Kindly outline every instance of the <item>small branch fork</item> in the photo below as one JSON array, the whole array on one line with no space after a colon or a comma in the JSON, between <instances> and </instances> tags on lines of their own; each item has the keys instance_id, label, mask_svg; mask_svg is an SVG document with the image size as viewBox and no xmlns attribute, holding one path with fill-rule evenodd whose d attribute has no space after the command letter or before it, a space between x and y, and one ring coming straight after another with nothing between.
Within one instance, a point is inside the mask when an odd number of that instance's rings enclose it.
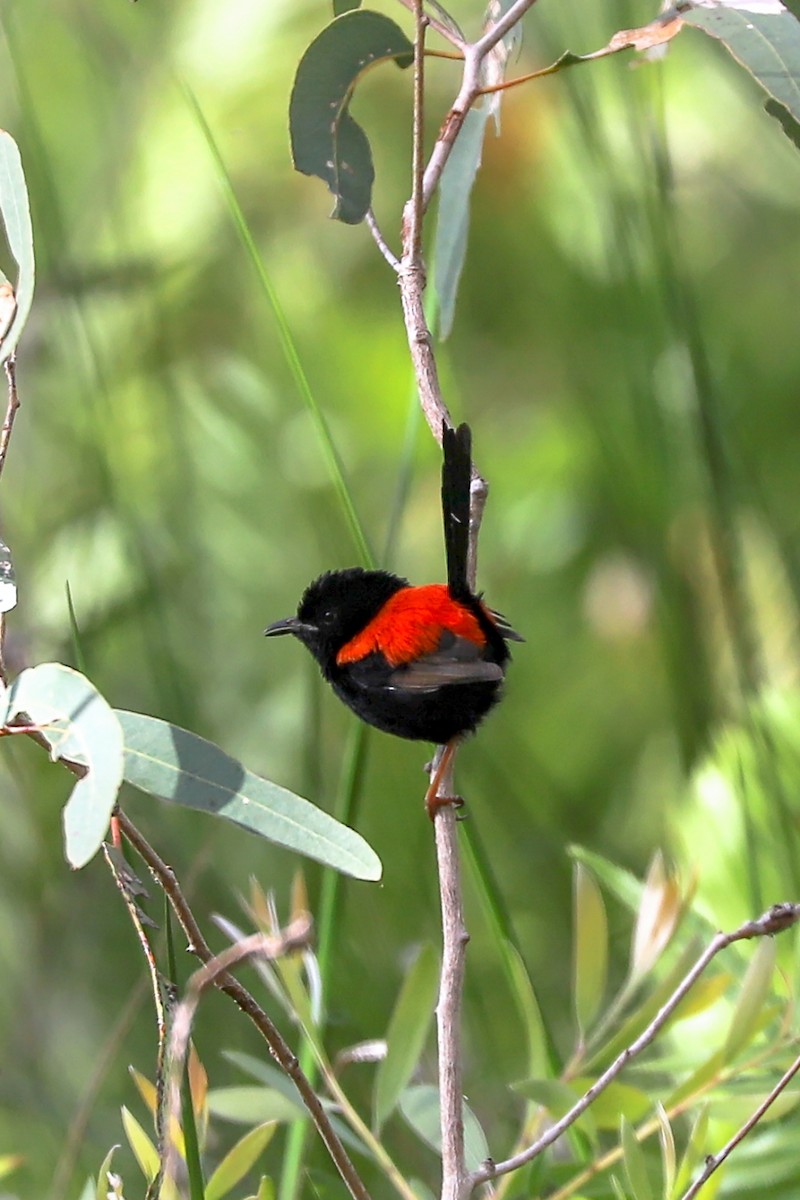
<instances>
[{"instance_id":1,"label":"small branch fork","mask_svg":"<svg viewBox=\"0 0 800 1200\"><path fill-rule=\"evenodd\" d=\"M639 1037L625 1049L568 1112L531 1145L509 1159L496 1163L488 1161L468 1177L461 1199L480 1185L528 1164L563 1135L631 1061L650 1045L683 999L712 960L723 950L738 941L774 935L800 922L800 904L784 903L774 906L757 919L747 922L732 932L717 934L652 1021ZM736 1145L756 1123L800 1067L799 1059L789 1070L770 1095L720 1154L708 1160L704 1173L682 1199L690 1200Z\"/></svg>"},{"instance_id":2,"label":"small branch fork","mask_svg":"<svg viewBox=\"0 0 800 1200\"><path fill-rule=\"evenodd\" d=\"M182 893L174 872L158 855L126 815L119 810L117 815L120 831L144 862L165 893L189 942L189 950L205 964L212 964L207 974L198 973L193 977L197 996L212 983L230 997L259 1030L276 1062L297 1086L300 1096L353 1200L371 1200L369 1195L333 1126L319 1098L299 1065L297 1058L276 1027L251 994L227 969L232 963L224 954L214 957L189 906ZM251 939L244 943L245 955L275 950L275 946L256 945ZM235 952L242 947L234 947L228 952L237 961ZM284 936L298 932L292 927Z\"/></svg>"}]
</instances>

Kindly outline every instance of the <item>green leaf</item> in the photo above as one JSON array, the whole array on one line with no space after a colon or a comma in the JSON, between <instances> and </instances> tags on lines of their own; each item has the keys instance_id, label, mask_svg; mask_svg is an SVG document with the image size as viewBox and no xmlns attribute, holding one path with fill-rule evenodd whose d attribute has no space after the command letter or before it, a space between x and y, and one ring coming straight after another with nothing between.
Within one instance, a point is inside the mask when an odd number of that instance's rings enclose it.
<instances>
[{"instance_id":1,"label":"green leaf","mask_svg":"<svg viewBox=\"0 0 800 1200\"><path fill-rule=\"evenodd\" d=\"M159 1159L157 1151L153 1143L140 1124L125 1106L121 1109L123 1126L131 1149L141 1170L148 1183L154 1179L159 1169Z\"/></svg>"},{"instance_id":2,"label":"green leaf","mask_svg":"<svg viewBox=\"0 0 800 1200\"><path fill-rule=\"evenodd\" d=\"M441 1153L440 1111L438 1091L433 1085L420 1085L406 1089L400 1098L400 1109L405 1119L418 1136L437 1153ZM468 1105L464 1101L463 1110L466 1167L472 1172L488 1158L488 1146L482 1127Z\"/></svg>"},{"instance_id":3,"label":"green leaf","mask_svg":"<svg viewBox=\"0 0 800 1200\"><path fill-rule=\"evenodd\" d=\"M575 1012L579 1030L583 1037L596 1014L602 1001L606 983L608 934L605 906L598 886L588 869L581 863L576 863L573 875L574 905L574 970L573 975Z\"/></svg>"},{"instance_id":4,"label":"green leaf","mask_svg":"<svg viewBox=\"0 0 800 1200\"><path fill-rule=\"evenodd\" d=\"M505 941L505 961L512 983L513 991L525 1030L527 1047L527 1070L531 1076L544 1076L550 1074L550 1057L548 1051L547 1036L537 998L522 958L514 945L509 941Z\"/></svg>"},{"instance_id":5,"label":"green leaf","mask_svg":"<svg viewBox=\"0 0 800 1200\"><path fill-rule=\"evenodd\" d=\"M15 351L31 308L34 290L35 268L32 229L28 193L18 147L10 134L0 129L0 211L9 248L18 268L15 291L16 309L12 320L0 347L0 363L9 358Z\"/></svg>"},{"instance_id":6,"label":"green leaf","mask_svg":"<svg viewBox=\"0 0 800 1200\"><path fill-rule=\"evenodd\" d=\"M767 113L778 121L786 135L796 148L800 150L800 122L793 117L784 106L773 99L768 98L764 106Z\"/></svg>"},{"instance_id":7,"label":"green leaf","mask_svg":"<svg viewBox=\"0 0 800 1200\"><path fill-rule=\"evenodd\" d=\"M689 1186L696 1169L706 1152L709 1116L708 1106L704 1106L700 1111L693 1125L671 1194L671 1200L678 1200Z\"/></svg>"},{"instance_id":8,"label":"green leaf","mask_svg":"<svg viewBox=\"0 0 800 1200\"><path fill-rule=\"evenodd\" d=\"M253 774L210 742L165 721L140 714L117 711L125 742L124 779L138 789L167 801L223 817L282 846L304 854L349 875L366 880L379 880L382 866L376 854L359 834L334 820L327 813L285 789Z\"/></svg>"},{"instance_id":9,"label":"green leaf","mask_svg":"<svg viewBox=\"0 0 800 1200\"><path fill-rule=\"evenodd\" d=\"M439 335L443 341L452 331L458 287L465 259L468 238L471 192L480 166L486 127L491 111L489 103L479 108L473 108L467 114L460 132L454 144L441 177L434 252L434 281L439 301Z\"/></svg>"},{"instance_id":10,"label":"green leaf","mask_svg":"<svg viewBox=\"0 0 800 1200\"><path fill-rule=\"evenodd\" d=\"M333 6L334 16L339 16L347 12L360 8L361 0L333 0Z\"/></svg>"},{"instance_id":11,"label":"green leaf","mask_svg":"<svg viewBox=\"0 0 800 1200\"><path fill-rule=\"evenodd\" d=\"M737 10L720 5L715 7L691 10L680 14L683 20L721 41L729 51L755 78L764 90L788 110L796 119L800 119L800 22L788 11L766 14Z\"/></svg>"},{"instance_id":12,"label":"green leaf","mask_svg":"<svg viewBox=\"0 0 800 1200\"><path fill-rule=\"evenodd\" d=\"M293 162L297 171L321 178L336 198L333 216L346 223L358 224L370 208L374 171L369 143L364 131L349 114L349 106L356 83L365 70L382 61L393 60L403 69L413 63L413 45L395 22L380 13L364 10L344 12L327 26L308 47L298 67L291 96L289 116Z\"/></svg>"},{"instance_id":13,"label":"green leaf","mask_svg":"<svg viewBox=\"0 0 800 1200\"><path fill-rule=\"evenodd\" d=\"M119 1147L115 1145L110 1148L103 1161L98 1172L95 1189L94 1188L93 1200L107 1200L109 1192L109 1182L108 1178L114 1154Z\"/></svg>"},{"instance_id":14,"label":"green leaf","mask_svg":"<svg viewBox=\"0 0 800 1200\"><path fill-rule=\"evenodd\" d=\"M248 1124L262 1124L295 1120L305 1115L305 1111L275 1089L245 1086L236 1086L211 1089L208 1094L209 1111L212 1115L232 1122Z\"/></svg>"},{"instance_id":15,"label":"green leaf","mask_svg":"<svg viewBox=\"0 0 800 1200\"><path fill-rule=\"evenodd\" d=\"M776 944L773 938L765 938L760 941L743 980L741 991L734 1011L724 1049L725 1058L729 1061L749 1043L757 1031L765 1004L770 993L775 966Z\"/></svg>"},{"instance_id":16,"label":"green leaf","mask_svg":"<svg viewBox=\"0 0 800 1200\"><path fill-rule=\"evenodd\" d=\"M653 1195L647 1171L646 1160L633 1128L627 1119L623 1116L620 1125L625 1170L630 1190L635 1200L653 1200Z\"/></svg>"},{"instance_id":17,"label":"green leaf","mask_svg":"<svg viewBox=\"0 0 800 1200\"><path fill-rule=\"evenodd\" d=\"M439 975L439 956L431 945L425 945L421 949L403 984L391 1018L387 1035L387 1052L376 1073L374 1095L374 1124L378 1132L395 1107L399 1098L412 1076L422 1052L435 1009Z\"/></svg>"},{"instance_id":18,"label":"green leaf","mask_svg":"<svg viewBox=\"0 0 800 1200\"><path fill-rule=\"evenodd\" d=\"M662 1192L663 1200L669 1200L673 1193L676 1176L676 1151L674 1137L668 1116L662 1104L658 1103L656 1107L656 1115L659 1126L659 1141L661 1152L662 1174Z\"/></svg>"},{"instance_id":19,"label":"green leaf","mask_svg":"<svg viewBox=\"0 0 800 1200\"><path fill-rule=\"evenodd\" d=\"M573 844L568 847L568 853L573 860L590 868L593 873L618 900L635 914L639 911L645 885L631 872L618 866L602 856L579 845Z\"/></svg>"},{"instance_id":20,"label":"green leaf","mask_svg":"<svg viewBox=\"0 0 800 1200\"><path fill-rule=\"evenodd\" d=\"M276 1122L266 1122L248 1131L234 1146L222 1160L207 1182L205 1190L205 1200L220 1200L235 1187L252 1167L270 1142L276 1129Z\"/></svg>"},{"instance_id":21,"label":"green leaf","mask_svg":"<svg viewBox=\"0 0 800 1200\"><path fill-rule=\"evenodd\" d=\"M66 857L71 866L78 869L88 863L102 844L118 794L123 774L123 740L120 725L113 711L101 695L85 677L62 664L46 663L22 672L9 689L4 724L23 713L38 727L49 744L53 760L62 759L87 767L87 773L75 785L63 811L63 821Z\"/></svg>"}]
</instances>

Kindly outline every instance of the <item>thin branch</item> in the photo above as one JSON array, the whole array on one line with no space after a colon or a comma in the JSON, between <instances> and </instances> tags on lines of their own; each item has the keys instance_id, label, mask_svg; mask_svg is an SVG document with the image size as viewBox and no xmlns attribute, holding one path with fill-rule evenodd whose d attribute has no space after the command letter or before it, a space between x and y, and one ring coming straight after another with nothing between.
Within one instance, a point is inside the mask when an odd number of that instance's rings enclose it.
<instances>
[{"instance_id":1,"label":"thin branch","mask_svg":"<svg viewBox=\"0 0 800 1200\"><path fill-rule=\"evenodd\" d=\"M757 1124L795 1076L800 1070L800 1056L798 1056L766 1097L718 1153L706 1159L705 1166L701 1174L682 1196L680 1200L693 1200L708 1180L737 1146Z\"/></svg>"},{"instance_id":2,"label":"thin branch","mask_svg":"<svg viewBox=\"0 0 800 1200\"><path fill-rule=\"evenodd\" d=\"M474 44L473 49L483 59L494 47L522 18L528 10L532 7L536 0L516 0L501 18L490 27L478 41Z\"/></svg>"},{"instance_id":3,"label":"thin branch","mask_svg":"<svg viewBox=\"0 0 800 1200\"><path fill-rule=\"evenodd\" d=\"M15 369L16 363L15 355L10 355L3 364L7 382L7 409L0 436L0 475L3 470L16 414L20 406L17 390Z\"/></svg>"},{"instance_id":4,"label":"thin branch","mask_svg":"<svg viewBox=\"0 0 800 1200\"><path fill-rule=\"evenodd\" d=\"M294 950L307 946L311 930L311 920L306 913L277 936L258 933L246 938L211 958L188 979L185 996L175 1010L168 1050L169 1069L165 1113L165 1129L172 1129L178 1123L181 1105L181 1083L194 1017L203 993L211 987L220 986L232 968L254 957L273 960ZM175 1184L178 1167L179 1155L175 1139L167 1136L162 1149L163 1184L168 1191L170 1183Z\"/></svg>"},{"instance_id":5,"label":"thin branch","mask_svg":"<svg viewBox=\"0 0 800 1200\"><path fill-rule=\"evenodd\" d=\"M415 0L414 78L413 91L412 183L412 190L408 239L404 247L405 254L413 265L421 261L423 203L422 194L424 163L424 47L427 23L422 0Z\"/></svg>"},{"instance_id":6,"label":"thin branch","mask_svg":"<svg viewBox=\"0 0 800 1200\"><path fill-rule=\"evenodd\" d=\"M295 1084L308 1111L342 1179L354 1200L370 1200L369 1194L334 1129L323 1106L289 1046L273 1023L251 994L227 971L216 980L216 986L233 999L242 1012L249 1017L264 1038L274 1059ZM189 950L204 963L209 963L214 957L182 893L173 870L165 864L127 816L121 811L117 813L121 831L143 860L164 891L189 942Z\"/></svg>"},{"instance_id":7,"label":"thin branch","mask_svg":"<svg viewBox=\"0 0 800 1200\"><path fill-rule=\"evenodd\" d=\"M446 40L460 50L463 50L465 43L458 35L455 30L447 26L444 22L440 21L432 14L426 14L426 20L427 24ZM417 0L398 0L404 7L413 13L416 13L417 7ZM445 56L440 53L440 57Z\"/></svg>"},{"instance_id":8,"label":"thin branch","mask_svg":"<svg viewBox=\"0 0 800 1200\"><path fill-rule=\"evenodd\" d=\"M439 1094L442 1146L442 1200L461 1200L468 1180L464 1152L463 1097L461 1037L461 1016L466 950L469 937L464 920L457 832L457 820L454 805L447 805L437 811L434 821L443 933L440 987L436 1013L439 1067ZM444 794L454 794L451 786Z\"/></svg>"},{"instance_id":9,"label":"thin branch","mask_svg":"<svg viewBox=\"0 0 800 1200\"><path fill-rule=\"evenodd\" d=\"M500 1175L515 1170L531 1161L562 1136L626 1066L650 1044L714 957L735 942L775 934L796 924L800 918L800 904L785 903L774 906L759 918L746 923L731 933L718 933L652 1021L638 1038L626 1048L569 1111L530 1146L507 1160L497 1163L487 1162L469 1177L468 1185L471 1189Z\"/></svg>"},{"instance_id":10,"label":"thin branch","mask_svg":"<svg viewBox=\"0 0 800 1200\"><path fill-rule=\"evenodd\" d=\"M365 219L368 228L381 254L394 271L398 272L400 268L400 261L391 249L385 239L378 225L371 207L367 212Z\"/></svg>"}]
</instances>

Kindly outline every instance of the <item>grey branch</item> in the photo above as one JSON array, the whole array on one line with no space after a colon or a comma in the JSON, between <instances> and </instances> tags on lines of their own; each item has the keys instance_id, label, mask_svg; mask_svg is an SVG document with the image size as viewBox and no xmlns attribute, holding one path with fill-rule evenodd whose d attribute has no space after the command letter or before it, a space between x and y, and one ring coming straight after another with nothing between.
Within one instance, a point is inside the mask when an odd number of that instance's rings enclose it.
<instances>
[{"instance_id":1,"label":"grey branch","mask_svg":"<svg viewBox=\"0 0 800 1200\"><path fill-rule=\"evenodd\" d=\"M552 1144L587 1110L598 1095L618 1076L625 1066L651 1044L661 1029L711 961L723 950L735 942L775 934L791 927L800 920L800 904L784 903L774 906L758 919L747 922L733 932L717 934L652 1021L639 1037L624 1050L567 1113L530 1146L507 1160L498 1163L488 1162L470 1176L469 1183L470 1190L496 1177L514 1170L531 1161Z\"/></svg>"}]
</instances>

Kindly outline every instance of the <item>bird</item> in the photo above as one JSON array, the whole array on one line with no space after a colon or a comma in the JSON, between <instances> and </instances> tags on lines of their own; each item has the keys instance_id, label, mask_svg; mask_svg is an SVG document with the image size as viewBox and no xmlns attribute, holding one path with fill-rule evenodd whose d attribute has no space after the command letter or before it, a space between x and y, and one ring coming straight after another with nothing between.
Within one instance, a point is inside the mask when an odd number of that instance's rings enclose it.
<instances>
[{"instance_id":1,"label":"bird","mask_svg":"<svg viewBox=\"0 0 800 1200\"><path fill-rule=\"evenodd\" d=\"M489 608L470 586L468 576L470 493L472 476L471 431L467 423L455 428L443 423L442 501L447 583L412 586L407 579L387 571L354 567L326 572L310 583L301 598L295 615L270 623L264 636L294 635L311 652L336 695L362 720L383 731L407 739L427 741L445 748L425 798L431 819L441 805L461 803L458 797L439 797L439 784L461 738L473 732L500 698L510 655L508 641L524 641L499 612Z\"/></svg>"}]
</instances>

